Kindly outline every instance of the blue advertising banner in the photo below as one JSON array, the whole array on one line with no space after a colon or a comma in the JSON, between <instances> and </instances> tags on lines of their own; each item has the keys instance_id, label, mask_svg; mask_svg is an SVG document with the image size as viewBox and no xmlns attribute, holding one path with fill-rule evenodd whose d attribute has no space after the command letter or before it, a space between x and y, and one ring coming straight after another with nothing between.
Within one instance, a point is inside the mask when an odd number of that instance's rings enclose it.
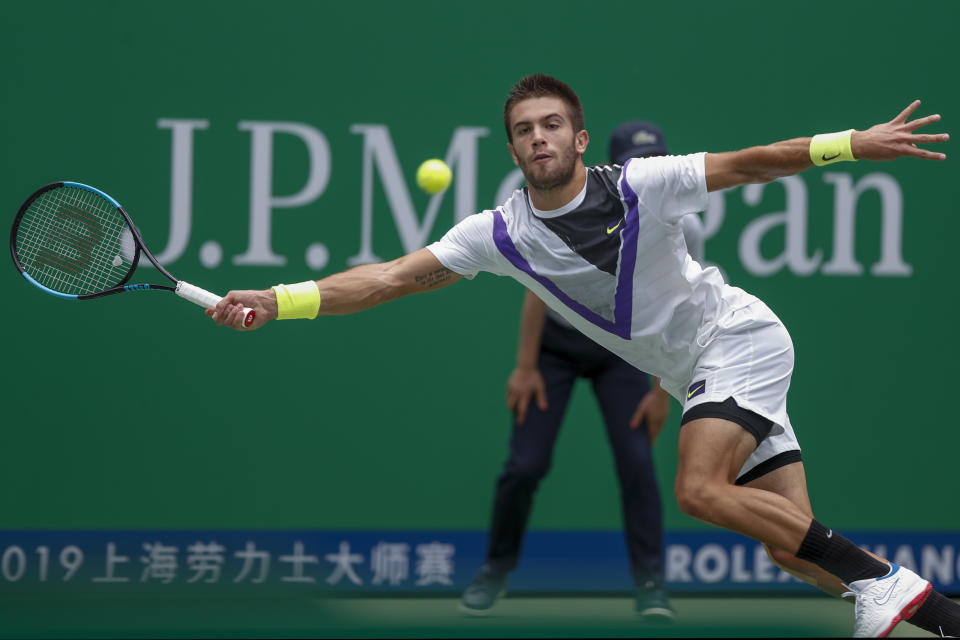
<instances>
[{"instance_id":1,"label":"blue advertising banner","mask_svg":"<svg viewBox=\"0 0 960 640\"><path fill-rule=\"evenodd\" d=\"M291 587L333 594L386 593L431 593L463 590L484 561L486 533L481 531L238 531L214 530L180 531L0 531L0 589L60 587L137 589L142 587L240 589ZM510 592L627 592L633 588L622 533L614 531L532 531L527 537L521 562L510 578ZM757 591L783 593L813 592L813 588L775 567L757 542L730 532L668 532L665 536L665 577L672 593ZM960 532L853 532L851 538L876 553L920 573L944 594L960 595Z\"/></svg>"}]
</instances>

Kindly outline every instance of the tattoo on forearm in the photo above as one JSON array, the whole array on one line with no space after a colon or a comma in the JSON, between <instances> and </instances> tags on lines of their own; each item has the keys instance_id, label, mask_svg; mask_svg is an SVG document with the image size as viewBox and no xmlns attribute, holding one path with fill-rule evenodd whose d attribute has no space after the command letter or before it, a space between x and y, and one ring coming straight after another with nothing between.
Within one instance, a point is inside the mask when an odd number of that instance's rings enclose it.
<instances>
[{"instance_id":1,"label":"tattoo on forearm","mask_svg":"<svg viewBox=\"0 0 960 640\"><path fill-rule=\"evenodd\" d=\"M431 288L439 286L448 282L453 276L453 272L445 267L443 267L432 272L425 274L416 276L415 280L418 285L425 288Z\"/></svg>"}]
</instances>

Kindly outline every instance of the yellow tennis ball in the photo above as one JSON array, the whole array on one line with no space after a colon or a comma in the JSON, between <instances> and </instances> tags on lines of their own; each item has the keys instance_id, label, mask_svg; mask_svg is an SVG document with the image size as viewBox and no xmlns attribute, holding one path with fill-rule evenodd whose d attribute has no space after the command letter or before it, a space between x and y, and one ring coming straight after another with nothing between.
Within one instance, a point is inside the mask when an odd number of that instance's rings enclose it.
<instances>
[{"instance_id":1,"label":"yellow tennis ball","mask_svg":"<svg viewBox=\"0 0 960 640\"><path fill-rule=\"evenodd\" d=\"M429 194L436 194L442 191L448 187L452 178L452 172L445 162L439 159L431 159L422 163L419 167L416 174L416 178L418 186Z\"/></svg>"}]
</instances>

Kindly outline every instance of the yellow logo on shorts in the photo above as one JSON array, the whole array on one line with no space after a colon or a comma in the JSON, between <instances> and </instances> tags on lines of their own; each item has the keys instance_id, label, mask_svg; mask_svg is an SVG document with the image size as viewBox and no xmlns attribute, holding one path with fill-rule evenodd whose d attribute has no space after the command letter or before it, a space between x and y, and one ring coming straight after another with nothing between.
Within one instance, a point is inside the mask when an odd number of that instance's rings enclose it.
<instances>
[{"instance_id":1,"label":"yellow logo on shorts","mask_svg":"<svg viewBox=\"0 0 960 640\"><path fill-rule=\"evenodd\" d=\"M688 400L692 398L705 392L706 381L700 381L699 382L695 382L689 387L687 395Z\"/></svg>"}]
</instances>

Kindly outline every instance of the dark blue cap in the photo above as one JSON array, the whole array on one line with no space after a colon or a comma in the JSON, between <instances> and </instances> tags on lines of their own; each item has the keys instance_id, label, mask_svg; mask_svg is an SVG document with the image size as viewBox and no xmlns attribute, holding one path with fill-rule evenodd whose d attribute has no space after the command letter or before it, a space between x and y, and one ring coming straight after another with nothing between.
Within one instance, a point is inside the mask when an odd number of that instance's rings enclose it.
<instances>
[{"instance_id":1,"label":"dark blue cap","mask_svg":"<svg viewBox=\"0 0 960 640\"><path fill-rule=\"evenodd\" d=\"M622 165L628 158L652 155L667 155L668 153L663 134L659 127L651 122L641 121L631 121L620 124L612 133L609 144L609 157L611 162Z\"/></svg>"}]
</instances>

